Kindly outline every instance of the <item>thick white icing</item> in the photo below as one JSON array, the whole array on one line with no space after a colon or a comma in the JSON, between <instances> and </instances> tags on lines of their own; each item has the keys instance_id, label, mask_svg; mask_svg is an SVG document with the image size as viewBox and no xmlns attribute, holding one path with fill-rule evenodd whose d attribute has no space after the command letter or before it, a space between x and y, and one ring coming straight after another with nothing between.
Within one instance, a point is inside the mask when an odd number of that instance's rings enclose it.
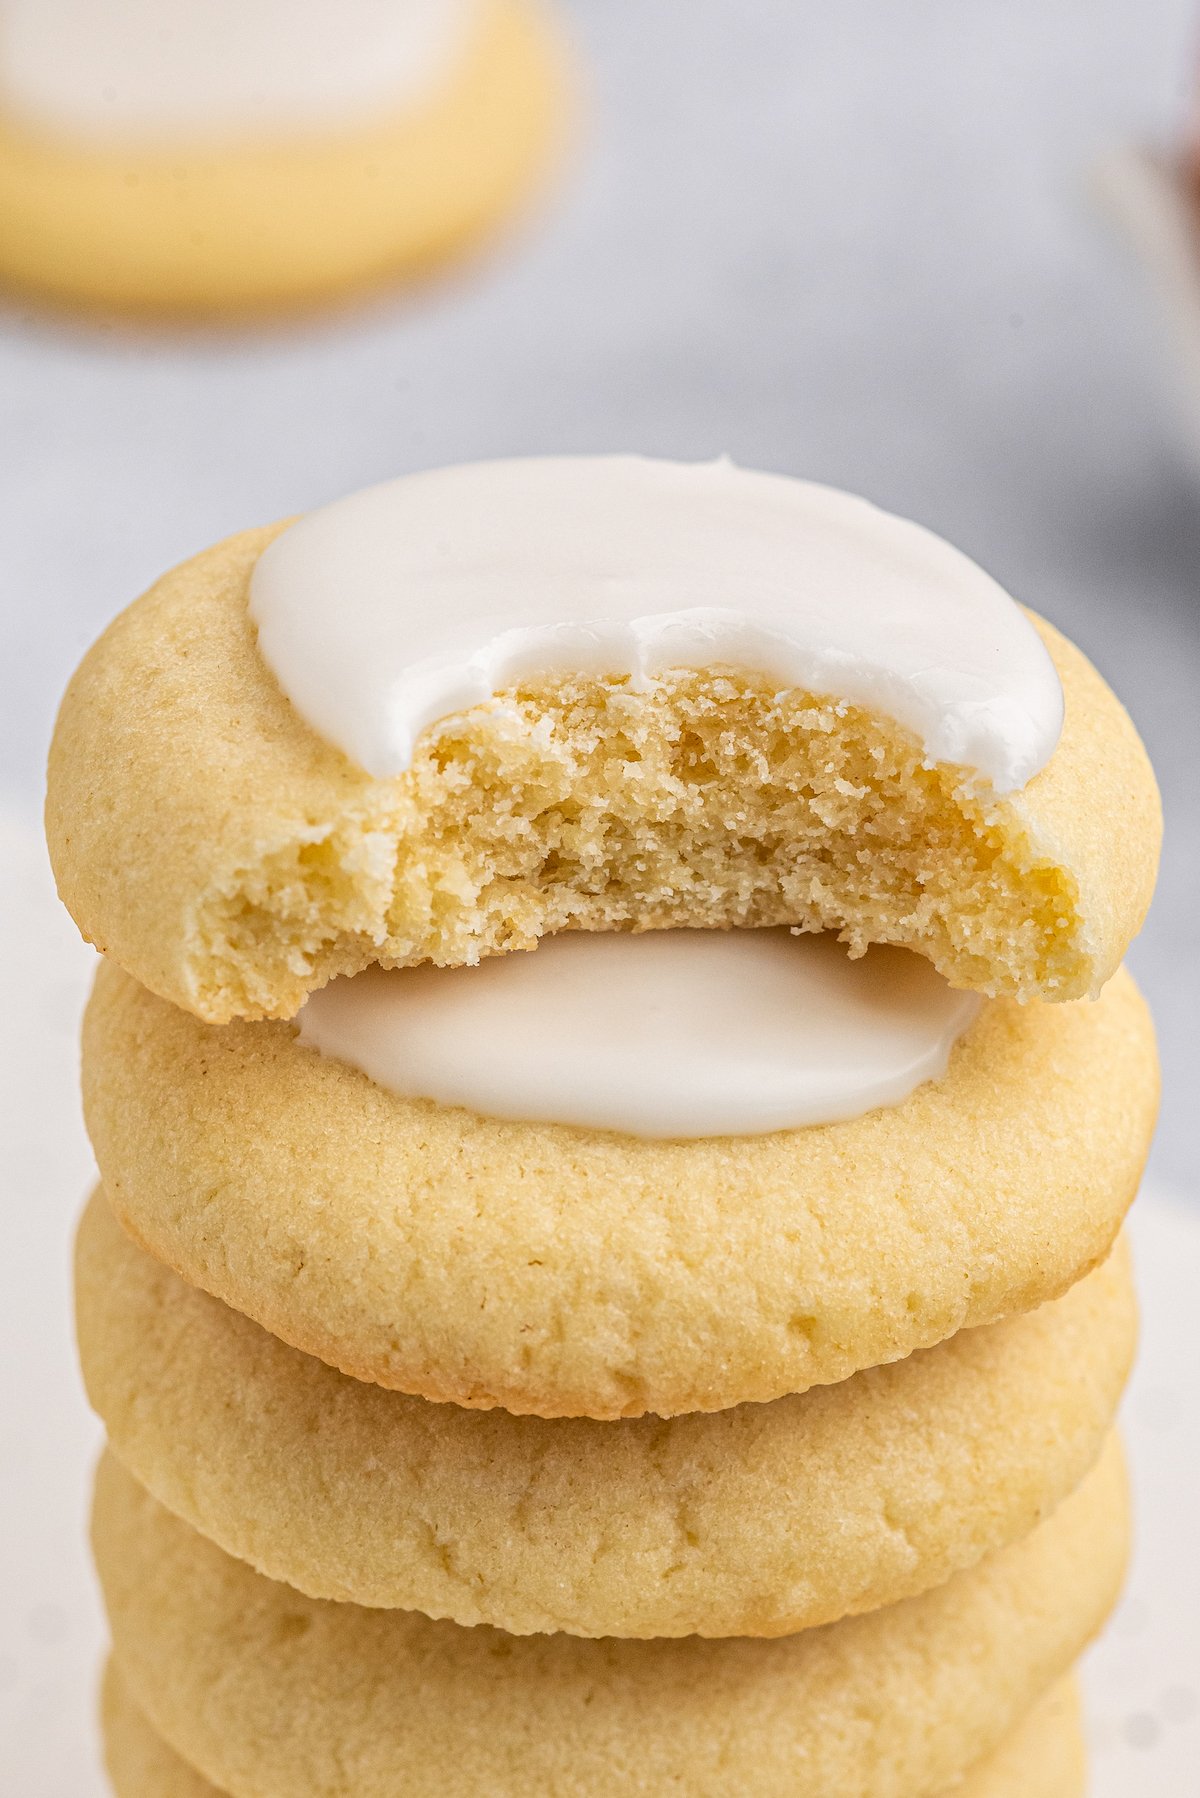
<instances>
[{"instance_id":1,"label":"thick white icing","mask_svg":"<svg viewBox=\"0 0 1200 1798\"><path fill-rule=\"evenodd\" d=\"M306 722L375 778L404 771L421 730L534 674L574 672L649 681L671 669L730 665L759 672L777 683L864 705L907 726L921 739L930 760L964 765L1002 793L1020 788L1050 757L1062 727L1062 691L1050 657L1021 609L987 574L935 535L837 490L719 463L687 465L624 456L518 460L470 465L408 476L353 495L298 520L268 547L254 571L250 602L262 654Z\"/></svg>"},{"instance_id":2,"label":"thick white icing","mask_svg":"<svg viewBox=\"0 0 1200 1798\"><path fill-rule=\"evenodd\" d=\"M655 1139L751 1135L842 1120L901 1102L919 1085L944 1073L951 1049L980 1008L977 996L953 990L924 958L900 948L875 946L857 961L830 935L792 935L786 930L674 930L638 934L566 933L544 939L535 951L504 954L471 968L372 969L311 994L298 1017L301 1042L353 1066L390 1091L501 1118L589 1127Z\"/></svg>"},{"instance_id":3,"label":"thick white icing","mask_svg":"<svg viewBox=\"0 0 1200 1798\"><path fill-rule=\"evenodd\" d=\"M258 137L335 127L418 100L441 83L461 51L479 0L0 0L0 99L5 107L44 127L80 136L177 141L252 135Z\"/></svg>"}]
</instances>

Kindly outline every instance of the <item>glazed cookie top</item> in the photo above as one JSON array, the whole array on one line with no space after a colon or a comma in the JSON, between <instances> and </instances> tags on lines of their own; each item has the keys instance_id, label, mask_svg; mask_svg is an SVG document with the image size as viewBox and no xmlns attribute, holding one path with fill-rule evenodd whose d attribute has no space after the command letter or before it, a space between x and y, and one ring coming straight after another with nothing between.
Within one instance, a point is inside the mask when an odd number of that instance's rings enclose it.
<instances>
[{"instance_id":1,"label":"glazed cookie top","mask_svg":"<svg viewBox=\"0 0 1200 1798\"><path fill-rule=\"evenodd\" d=\"M0 11L0 105L44 130L111 143L203 141L304 135L360 121L419 102L443 82L462 49L481 0L289 0L6 0Z\"/></svg>"},{"instance_id":2,"label":"glazed cookie top","mask_svg":"<svg viewBox=\"0 0 1200 1798\"><path fill-rule=\"evenodd\" d=\"M997 1751L954 1787L953 1798L1083 1798L1085 1776L1078 1693L1071 1683L1056 1688L1005 1740ZM111 1660L103 1681L102 1710L107 1769L118 1798L222 1798L220 1792L169 1748L129 1697Z\"/></svg>"},{"instance_id":3,"label":"glazed cookie top","mask_svg":"<svg viewBox=\"0 0 1200 1798\"><path fill-rule=\"evenodd\" d=\"M359 1379L471 1407L598 1418L717 1410L829 1383L1058 1295L1106 1254L1137 1187L1153 1127L1158 1077L1148 1015L1127 974L1119 972L1094 1006L987 1004L953 1049L945 1078L922 1083L900 1103L837 1123L752 1136L667 1140L491 1117L390 1092L357 1069L307 1047L289 1022L207 1026L104 963L84 1022L83 1089L88 1128L111 1204L132 1235L163 1262L279 1336Z\"/></svg>"},{"instance_id":4,"label":"glazed cookie top","mask_svg":"<svg viewBox=\"0 0 1200 1798\"><path fill-rule=\"evenodd\" d=\"M719 463L692 465L615 456L532 459L469 465L402 477L323 508L287 528L263 553L252 575L250 607L263 655L296 707L318 733L379 780L406 772L422 731L539 675L629 676L635 691L674 669L744 666L783 686L820 693L889 716L919 737L929 761L954 763L983 777L997 794L1019 788L1048 761L1061 731L1064 699L1052 660L1021 610L983 571L935 535L839 490Z\"/></svg>"},{"instance_id":5,"label":"glazed cookie top","mask_svg":"<svg viewBox=\"0 0 1200 1798\"><path fill-rule=\"evenodd\" d=\"M1128 717L1083 657L944 543L843 494L733 469L604 458L487 465L399 481L284 528L245 534L177 569L117 621L88 655L65 697L51 757L47 825L60 891L84 933L157 992L209 1019L294 1015L309 990L370 965L464 964L558 931L781 924L919 949L956 987L1065 1000L1100 990L1140 924L1153 886L1161 821L1152 773Z\"/></svg>"},{"instance_id":6,"label":"glazed cookie top","mask_svg":"<svg viewBox=\"0 0 1200 1798\"><path fill-rule=\"evenodd\" d=\"M908 951L878 945L856 961L833 937L776 930L567 933L545 940L535 955L518 951L473 968L371 969L310 994L297 1019L302 1043L359 1069L394 1094L459 1106L490 1117L583 1126L661 1140L755 1135L848 1119L904 1101L924 1081L944 1075L952 1048L977 1015L980 999L949 987L927 960Z\"/></svg>"}]
</instances>

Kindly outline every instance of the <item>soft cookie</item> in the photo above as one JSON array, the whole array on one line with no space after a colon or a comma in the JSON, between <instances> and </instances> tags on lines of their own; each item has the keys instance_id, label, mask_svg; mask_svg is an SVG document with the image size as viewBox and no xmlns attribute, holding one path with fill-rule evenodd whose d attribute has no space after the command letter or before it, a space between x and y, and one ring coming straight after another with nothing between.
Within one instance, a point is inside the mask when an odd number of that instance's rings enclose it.
<instances>
[{"instance_id":1,"label":"soft cookie","mask_svg":"<svg viewBox=\"0 0 1200 1798\"><path fill-rule=\"evenodd\" d=\"M1132 1357L1136 1321L1125 1247L1059 1301L826 1389L710 1415L604 1423L526 1418L433 1404L347 1379L183 1282L128 1241L97 1194L81 1223L76 1260L77 1333L87 1390L119 1458L166 1506L226 1550L312 1596L408 1610L522 1633L563 1630L584 1636L779 1635L908 1598L1027 1532L1077 1485L1101 1449Z\"/></svg>"},{"instance_id":2,"label":"soft cookie","mask_svg":"<svg viewBox=\"0 0 1200 1798\"><path fill-rule=\"evenodd\" d=\"M1043 1699L982 1765L972 1770L945 1798L1082 1798L1085 1768L1078 1693L1073 1682L1064 1682ZM218 1790L175 1754L149 1724L129 1696L115 1666L110 1664L105 1675L101 1704L107 1766L118 1798L220 1798Z\"/></svg>"},{"instance_id":3,"label":"soft cookie","mask_svg":"<svg viewBox=\"0 0 1200 1798\"><path fill-rule=\"evenodd\" d=\"M158 998L111 963L101 966L85 1023L83 1080L88 1125L110 1203L134 1239L178 1272L292 1344L357 1377L436 1400L522 1412L602 1418L715 1410L825 1385L1057 1296L1106 1256L1139 1181L1157 1106L1157 1074L1149 1016L1127 973L1117 974L1094 1005L986 1003L953 1048L945 1077L921 1083L904 1101L842 1122L752 1136L662 1142L597 1130L504 1120L389 1092L359 1070L303 1044L292 1024L267 1022L212 1026Z\"/></svg>"},{"instance_id":4,"label":"soft cookie","mask_svg":"<svg viewBox=\"0 0 1200 1798\"><path fill-rule=\"evenodd\" d=\"M995 1750L1068 1669L1109 1612L1127 1554L1127 1504L1120 1456L1114 1444L1076 1494L1030 1536L920 1598L776 1641L595 1642L562 1635L518 1638L415 1616L308 1599L251 1571L164 1511L110 1458L100 1470L93 1539L120 1672L133 1700L173 1750L222 1790L280 1798L445 1798L448 1793L605 1795L664 1790L816 1798L933 1798Z\"/></svg>"},{"instance_id":5,"label":"soft cookie","mask_svg":"<svg viewBox=\"0 0 1200 1798\"><path fill-rule=\"evenodd\" d=\"M337 6L278 0L160 0L158 7L114 5L112 0L9 0L0 34L0 280L73 303L141 312L219 314L309 304L427 269L488 229L533 185L559 134L565 85L560 48L537 0L341 0Z\"/></svg>"},{"instance_id":6,"label":"soft cookie","mask_svg":"<svg viewBox=\"0 0 1200 1798\"><path fill-rule=\"evenodd\" d=\"M404 478L287 525L243 533L174 570L117 620L88 655L65 695L51 755L46 827L61 894L84 934L152 990L211 1021L294 1014L309 991L370 964L469 963L556 931L782 924L919 949L958 987L1061 1001L1096 993L1116 968L1150 901L1162 822L1152 773L1129 717L1081 654L944 542L853 497L778 476L614 457L495 463Z\"/></svg>"}]
</instances>

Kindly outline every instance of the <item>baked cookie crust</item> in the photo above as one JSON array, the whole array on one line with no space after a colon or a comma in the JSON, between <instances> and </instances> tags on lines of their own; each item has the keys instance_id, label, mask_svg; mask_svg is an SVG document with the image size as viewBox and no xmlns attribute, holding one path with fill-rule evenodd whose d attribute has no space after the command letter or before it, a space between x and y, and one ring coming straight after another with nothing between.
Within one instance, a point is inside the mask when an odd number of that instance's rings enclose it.
<instances>
[{"instance_id":1,"label":"baked cookie crust","mask_svg":"<svg viewBox=\"0 0 1200 1798\"><path fill-rule=\"evenodd\" d=\"M714 1798L751 1789L762 1797L913 1798L942 1792L992 1752L1067 1671L1112 1607L1125 1562L1129 1522L1123 1469L1115 1442L1078 1492L1029 1537L918 1599L777 1641L589 1642L563 1635L516 1638L413 1616L308 1600L230 1558L161 1508L110 1458L101 1467L92 1535L119 1666L132 1698L164 1740L221 1789L280 1798L445 1798L448 1793L619 1795L678 1787Z\"/></svg>"},{"instance_id":2,"label":"baked cookie crust","mask_svg":"<svg viewBox=\"0 0 1200 1798\"><path fill-rule=\"evenodd\" d=\"M718 1410L829 1384L1058 1296L1107 1256L1140 1178L1157 1107L1157 1071L1149 1015L1128 974L1118 973L1095 1004L1060 1006L991 1001L954 1049L945 1078L921 1086L903 1103L850 1121L758 1137L659 1142L559 1126L513 1123L393 1095L356 1070L301 1045L291 1024L203 1025L108 964L101 967L84 1025L84 1113L109 1201L131 1236L159 1259L291 1344L356 1377L435 1400L549 1416L617 1417Z\"/></svg>"},{"instance_id":3,"label":"baked cookie crust","mask_svg":"<svg viewBox=\"0 0 1200 1798\"><path fill-rule=\"evenodd\" d=\"M85 936L158 994L210 1021L294 1015L309 990L371 964L470 963L557 930L772 925L838 929L856 947L887 940L925 952L954 984L993 994L1068 1000L1097 992L1117 967L1151 900L1162 822L1153 773L1128 715L1083 655L1048 625L1034 619L1059 672L1067 702L1062 737L1047 766L1020 792L997 800L950 766L928 768L916 737L862 711L728 670L670 676L641 694L626 681L566 680L519 687L425 732L407 774L377 782L320 739L287 701L259 653L247 606L253 564L283 525L235 536L175 569L115 621L85 658L64 697L50 759L46 830L61 895Z\"/></svg>"},{"instance_id":4,"label":"baked cookie crust","mask_svg":"<svg viewBox=\"0 0 1200 1798\"><path fill-rule=\"evenodd\" d=\"M771 1636L795 1632L913 1596L1028 1532L1079 1483L1101 1450L1132 1360L1137 1325L1127 1246L1055 1303L804 1396L671 1420L542 1420L433 1404L351 1380L282 1343L135 1248L97 1193L82 1220L76 1252L76 1324L86 1387L118 1458L164 1505L234 1556L312 1596L496 1626L514 1634L561 1631L592 1637Z\"/></svg>"}]
</instances>

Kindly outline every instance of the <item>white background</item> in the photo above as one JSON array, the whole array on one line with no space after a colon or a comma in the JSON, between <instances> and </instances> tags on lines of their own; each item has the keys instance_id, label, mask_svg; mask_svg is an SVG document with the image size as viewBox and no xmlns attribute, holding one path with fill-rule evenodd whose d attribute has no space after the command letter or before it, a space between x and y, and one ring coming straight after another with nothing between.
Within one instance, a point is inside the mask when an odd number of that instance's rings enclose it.
<instances>
[{"instance_id":1,"label":"white background","mask_svg":"<svg viewBox=\"0 0 1200 1798\"><path fill-rule=\"evenodd\" d=\"M218 537L410 467L504 452L633 449L689 457L717 453L854 487L943 531L1084 644L1121 691L1156 756L1170 827L1159 901L1132 962L1156 1005L1168 1084L1154 1177L1196 1205L1200 847L1200 492L1172 407L1173 368L1140 278L1091 202L1091 170L1128 139L1174 140L1187 111L1196 42L1192 0L837 0L578 0L569 7L586 73L589 118L555 201L490 259L413 297L291 330L185 336L66 326L14 307L0 314L0 763L8 966L2 1076L9 1175L0 1224L0 1786L33 1798L88 1798L87 1686L99 1637L80 1537L90 1433L74 1375L67 1300L67 1240L89 1169L74 1102L74 1026L87 960L43 886L32 834L53 704L72 665L104 621L167 565ZM1132 1596L1094 1667L1100 1798L1196 1798L1200 1752L1200 1596L1193 1531L1200 1477L1194 1289L1199 1227L1148 1206L1140 1235L1147 1346L1130 1415L1140 1493L1141 1551Z\"/></svg>"}]
</instances>

